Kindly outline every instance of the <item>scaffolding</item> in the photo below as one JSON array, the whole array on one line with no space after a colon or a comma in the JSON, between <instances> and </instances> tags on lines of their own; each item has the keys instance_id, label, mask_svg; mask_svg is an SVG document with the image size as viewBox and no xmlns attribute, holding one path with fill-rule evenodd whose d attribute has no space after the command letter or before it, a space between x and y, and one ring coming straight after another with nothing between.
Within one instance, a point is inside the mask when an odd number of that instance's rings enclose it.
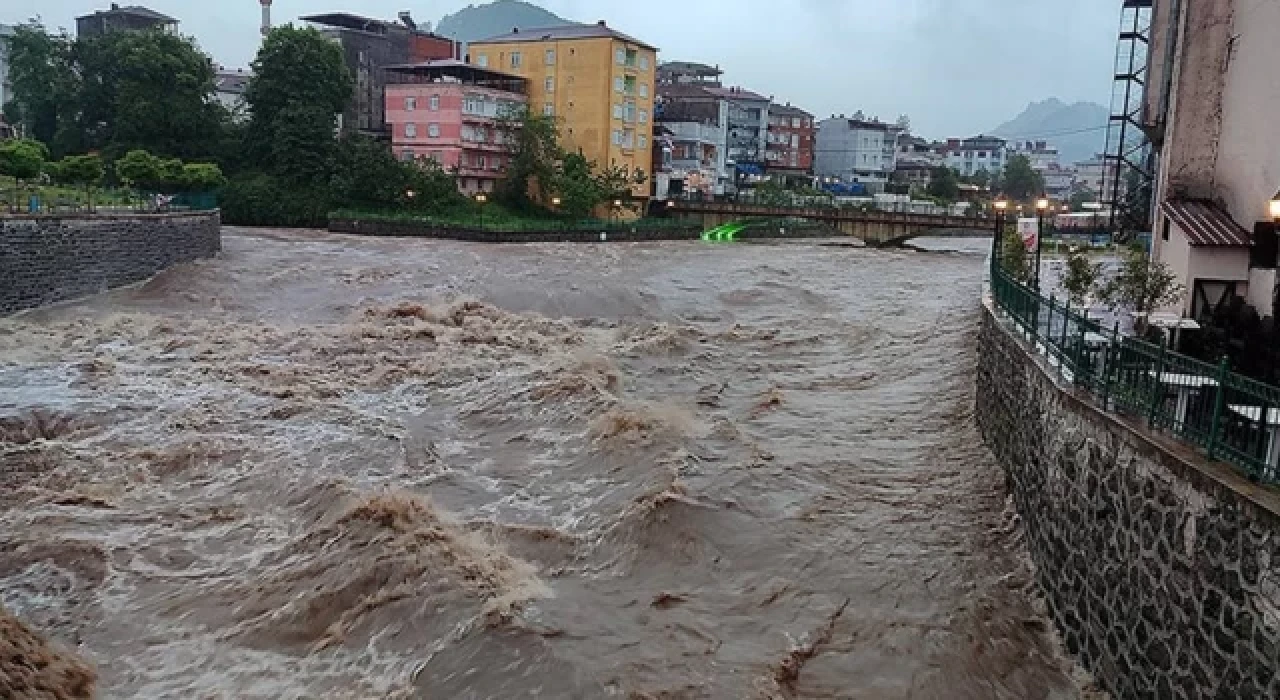
<instances>
[{"instance_id":1,"label":"scaffolding","mask_svg":"<svg viewBox=\"0 0 1280 700\"><path fill-rule=\"evenodd\" d=\"M1153 0L1123 0L1121 24L1115 62L1110 115L1107 130L1107 145L1103 157L1102 203L1111 211L1111 229L1122 235L1151 231L1152 199L1155 175L1154 150L1144 126L1144 108L1149 78Z\"/></svg>"}]
</instances>

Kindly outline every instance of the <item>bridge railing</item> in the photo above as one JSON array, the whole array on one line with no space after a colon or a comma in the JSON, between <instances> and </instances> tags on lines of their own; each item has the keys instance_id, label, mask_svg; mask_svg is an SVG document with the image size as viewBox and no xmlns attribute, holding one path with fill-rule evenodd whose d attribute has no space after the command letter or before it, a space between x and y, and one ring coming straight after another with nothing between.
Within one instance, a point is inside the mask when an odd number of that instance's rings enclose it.
<instances>
[{"instance_id":1,"label":"bridge railing","mask_svg":"<svg viewBox=\"0 0 1280 700\"><path fill-rule=\"evenodd\" d=\"M990 276L994 302L1063 379L1092 394L1100 409L1146 423L1151 430L1166 433L1201 451L1210 459L1228 462L1254 480L1273 484L1280 483L1280 388L1229 371L1226 359L1215 365L1170 350L1166 346L1119 334L1118 324L1108 329L1088 317L1086 309L1072 308L1070 302L1044 296L1011 275L993 255Z\"/></svg>"},{"instance_id":2,"label":"bridge railing","mask_svg":"<svg viewBox=\"0 0 1280 700\"><path fill-rule=\"evenodd\" d=\"M695 192L685 194L672 200L675 205L685 203L714 205L718 204L762 207L780 210L801 211L822 210L834 213L851 212L912 214L917 215L981 221L989 221L988 217L979 212L954 213L947 207L930 203L877 201L863 199L855 201L843 200L832 196L791 194L781 197L776 194L760 195L750 192L741 192L736 194L710 196Z\"/></svg>"}]
</instances>

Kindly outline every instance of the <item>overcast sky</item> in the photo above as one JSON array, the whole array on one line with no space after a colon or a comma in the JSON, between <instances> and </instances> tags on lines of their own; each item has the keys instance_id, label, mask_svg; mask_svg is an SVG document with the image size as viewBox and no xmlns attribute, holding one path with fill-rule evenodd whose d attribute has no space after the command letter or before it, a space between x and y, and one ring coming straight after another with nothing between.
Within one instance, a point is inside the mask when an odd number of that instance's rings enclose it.
<instances>
[{"instance_id":1,"label":"overcast sky","mask_svg":"<svg viewBox=\"0 0 1280 700\"><path fill-rule=\"evenodd\" d=\"M661 48L660 60L688 60L721 65L727 81L802 107L822 117L859 110L889 120L908 113L917 132L930 137L964 136L987 130L1017 115L1030 102L1049 98L1107 102L1120 12L1117 0L644 0L533 0L567 19L590 22L598 19ZM260 8L257 0L118 0L123 4L142 4L180 19L183 33L193 35L219 64L246 67L257 49ZM466 0L275 0L273 13L276 24L324 10L342 10L394 20L397 11L409 9L419 21L433 21L470 3ZM47 26L74 28L74 17L109 5L109 0L4 0L0 5L0 23L14 23L39 14Z\"/></svg>"}]
</instances>

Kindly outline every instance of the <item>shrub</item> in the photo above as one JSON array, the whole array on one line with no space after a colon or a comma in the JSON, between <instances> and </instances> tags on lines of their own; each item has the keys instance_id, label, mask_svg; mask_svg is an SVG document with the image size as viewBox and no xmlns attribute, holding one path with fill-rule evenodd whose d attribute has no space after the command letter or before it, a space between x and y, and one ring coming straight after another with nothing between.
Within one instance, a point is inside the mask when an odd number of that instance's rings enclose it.
<instances>
[{"instance_id":1,"label":"shrub","mask_svg":"<svg viewBox=\"0 0 1280 700\"><path fill-rule=\"evenodd\" d=\"M328 214L331 204L330 194L327 188L292 185L270 175L262 173L245 173L230 180L221 192L222 221L230 225L297 227L325 227L328 223Z\"/></svg>"}]
</instances>

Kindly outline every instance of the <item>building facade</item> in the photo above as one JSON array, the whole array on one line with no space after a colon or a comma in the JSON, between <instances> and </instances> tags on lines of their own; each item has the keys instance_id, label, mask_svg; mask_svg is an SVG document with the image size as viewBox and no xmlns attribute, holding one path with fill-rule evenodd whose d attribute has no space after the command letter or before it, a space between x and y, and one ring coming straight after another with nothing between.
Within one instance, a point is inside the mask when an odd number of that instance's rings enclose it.
<instances>
[{"instance_id":1,"label":"building facade","mask_svg":"<svg viewBox=\"0 0 1280 700\"><path fill-rule=\"evenodd\" d=\"M691 85L703 87L720 87L723 71L717 66L681 61L665 62L657 67L656 78L658 84L663 86L674 85Z\"/></svg>"},{"instance_id":2,"label":"building facade","mask_svg":"<svg viewBox=\"0 0 1280 700\"><path fill-rule=\"evenodd\" d=\"M1155 0L1152 4L1149 89L1145 95L1144 126L1157 152L1153 244L1156 257L1169 265L1188 292L1178 310L1199 318L1233 297L1242 297L1264 317L1275 315L1276 281L1275 221L1269 203L1280 194L1280 121L1275 118L1280 103L1274 68L1280 64L1280 44L1274 40L1280 29L1280 3L1269 0L1201 0L1194 2Z\"/></svg>"},{"instance_id":3,"label":"building facade","mask_svg":"<svg viewBox=\"0 0 1280 700\"><path fill-rule=\"evenodd\" d=\"M673 81L659 86L659 94L655 106L656 124L666 131L663 136L670 148L669 178L676 192L697 193L705 196L722 194L733 189L733 176L728 159L728 118L729 102L698 85Z\"/></svg>"},{"instance_id":4,"label":"building facade","mask_svg":"<svg viewBox=\"0 0 1280 700\"><path fill-rule=\"evenodd\" d=\"M76 19L77 36L83 38L100 36L117 31L138 31L156 29L172 32L176 32L179 23L176 19L142 6L122 6L113 2L108 10L101 10L92 14L81 16Z\"/></svg>"},{"instance_id":5,"label":"building facade","mask_svg":"<svg viewBox=\"0 0 1280 700\"><path fill-rule=\"evenodd\" d=\"M728 136L727 157L735 176L735 185L743 185L762 179L766 168L768 127L771 99L740 87L709 87L707 91L728 103Z\"/></svg>"},{"instance_id":6,"label":"building facade","mask_svg":"<svg viewBox=\"0 0 1280 700\"><path fill-rule=\"evenodd\" d=\"M452 171L456 169L459 189L468 195L492 191L508 166L504 133L497 128L497 120L504 115L516 114L527 105L527 81L521 77L478 67L454 60L442 60L424 63L388 67L385 111L393 152L404 161L431 160Z\"/></svg>"},{"instance_id":7,"label":"building facade","mask_svg":"<svg viewBox=\"0 0 1280 700\"><path fill-rule=\"evenodd\" d=\"M816 129L813 115L789 104L783 105L772 105L769 110L766 144L766 160L768 172L791 176L812 175L814 140Z\"/></svg>"},{"instance_id":8,"label":"building facade","mask_svg":"<svg viewBox=\"0 0 1280 700\"><path fill-rule=\"evenodd\" d=\"M478 67L504 71L527 79L529 109L535 113L557 117L561 141L567 150L579 152L599 166L621 168L633 177L632 197L643 201L651 195L648 180L652 173L652 144L657 48L610 28L602 21L595 24L520 30L469 44L469 61Z\"/></svg>"},{"instance_id":9,"label":"building facade","mask_svg":"<svg viewBox=\"0 0 1280 700\"><path fill-rule=\"evenodd\" d=\"M341 119L342 131L363 133L382 139L388 138L384 108L388 66L456 58L457 48L453 41L419 28L407 13L402 13L399 23L338 12L301 17L342 47L346 63L355 83L353 98Z\"/></svg>"},{"instance_id":10,"label":"building facade","mask_svg":"<svg viewBox=\"0 0 1280 700\"><path fill-rule=\"evenodd\" d=\"M219 67L215 75L215 98L230 115L232 120L239 123L247 121L249 116L247 104L244 97L252 73L243 69L231 70Z\"/></svg>"},{"instance_id":11,"label":"building facade","mask_svg":"<svg viewBox=\"0 0 1280 700\"><path fill-rule=\"evenodd\" d=\"M0 24L0 107L12 100L12 90L9 78L9 38L14 35L15 28L10 25Z\"/></svg>"},{"instance_id":12,"label":"building facade","mask_svg":"<svg viewBox=\"0 0 1280 700\"><path fill-rule=\"evenodd\" d=\"M993 177L1002 173L1007 163L1007 142L1003 139L991 136L981 135L965 139L949 139L946 148L946 165L964 176L971 176L984 170Z\"/></svg>"},{"instance_id":13,"label":"building facade","mask_svg":"<svg viewBox=\"0 0 1280 700\"><path fill-rule=\"evenodd\" d=\"M882 193L896 167L898 147L897 140L900 131L897 127L875 120L853 119L841 116L825 119L818 123L815 142L814 169L816 175L846 183L860 183L871 193Z\"/></svg>"},{"instance_id":14,"label":"building facade","mask_svg":"<svg viewBox=\"0 0 1280 700\"><path fill-rule=\"evenodd\" d=\"M1041 140L1037 141L1016 141L1013 145L1011 153L1026 156L1033 170L1043 174L1050 169L1060 166L1060 158L1058 149L1046 141Z\"/></svg>"},{"instance_id":15,"label":"building facade","mask_svg":"<svg viewBox=\"0 0 1280 700\"><path fill-rule=\"evenodd\" d=\"M1116 172L1116 164L1100 154L1088 160L1079 162L1074 165L1075 175L1074 183L1101 198L1104 192L1105 185L1112 182Z\"/></svg>"}]
</instances>

